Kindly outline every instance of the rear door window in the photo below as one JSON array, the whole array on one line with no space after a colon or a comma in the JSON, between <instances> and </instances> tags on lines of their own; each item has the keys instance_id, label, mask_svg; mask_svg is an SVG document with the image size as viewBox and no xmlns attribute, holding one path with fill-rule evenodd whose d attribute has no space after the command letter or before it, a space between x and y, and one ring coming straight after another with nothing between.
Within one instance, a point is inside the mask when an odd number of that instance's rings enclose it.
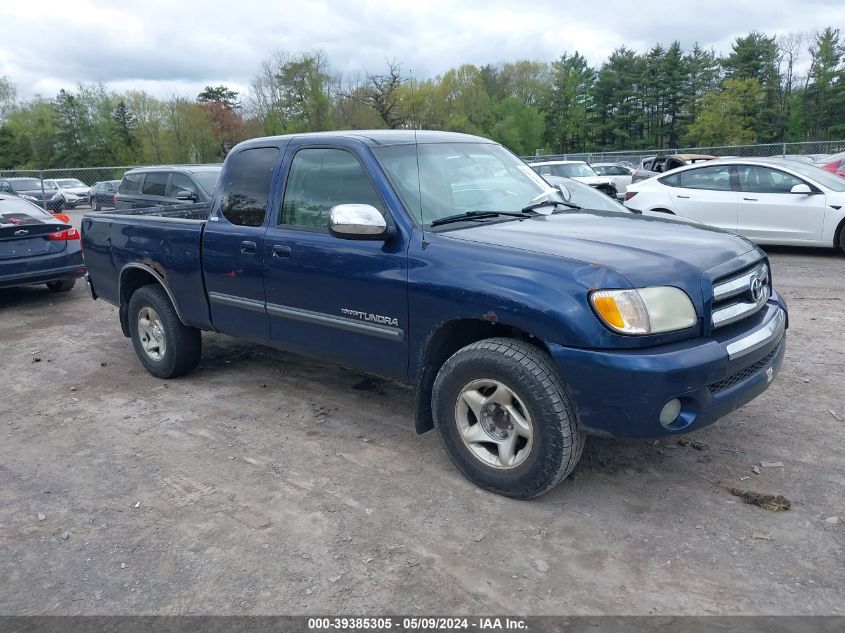
<instances>
[{"instance_id":1,"label":"rear door window","mask_svg":"<svg viewBox=\"0 0 845 633\"><path fill-rule=\"evenodd\" d=\"M731 191L730 165L720 165L688 170L680 173L681 182L681 186L685 188L724 191Z\"/></svg>"},{"instance_id":2,"label":"rear door window","mask_svg":"<svg viewBox=\"0 0 845 633\"><path fill-rule=\"evenodd\" d=\"M138 193L140 190L144 175L143 173L125 174L119 186L118 191L125 194L131 194Z\"/></svg>"},{"instance_id":3,"label":"rear door window","mask_svg":"<svg viewBox=\"0 0 845 633\"><path fill-rule=\"evenodd\" d=\"M274 170L279 160L279 148L270 148L255 148L242 151L232 158L225 177L226 181L222 184L221 213L232 224L257 227L263 225Z\"/></svg>"},{"instance_id":4,"label":"rear door window","mask_svg":"<svg viewBox=\"0 0 845 633\"><path fill-rule=\"evenodd\" d=\"M142 187L142 192L145 195L160 196L165 196L168 181L170 174L165 172L152 172L147 174Z\"/></svg>"}]
</instances>

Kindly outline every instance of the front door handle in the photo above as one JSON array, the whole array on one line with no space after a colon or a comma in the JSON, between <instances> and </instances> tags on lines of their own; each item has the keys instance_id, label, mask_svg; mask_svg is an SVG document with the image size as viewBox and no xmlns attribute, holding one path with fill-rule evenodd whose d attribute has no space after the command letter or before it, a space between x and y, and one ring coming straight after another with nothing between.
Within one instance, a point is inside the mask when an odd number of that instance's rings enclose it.
<instances>
[{"instance_id":1,"label":"front door handle","mask_svg":"<svg viewBox=\"0 0 845 633\"><path fill-rule=\"evenodd\" d=\"M676 196L677 198L688 199L691 197L686 195L680 195L680 194Z\"/></svg>"},{"instance_id":2,"label":"front door handle","mask_svg":"<svg viewBox=\"0 0 845 633\"><path fill-rule=\"evenodd\" d=\"M251 255L256 254L257 250L257 246L255 242L251 241L243 241L241 244L241 254L247 254Z\"/></svg>"},{"instance_id":3,"label":"front door handle","mask_svg":"<svg viewBox=\"0 0 845 633\"><path fill-rule=\"evenodd\" d=\"M747 197L743 197L743 200L748 201L756 201L759 199L755 198Z\"/></svg>"},{"instance_id":4,"label":"front door handle","mask_svg":"<svg viewBox=\"0 0 845 633\"><path fill-rule=\"evenodd\" d=\"M291 251L290 247L283 245L274 245L272 248L272 257L279 259L289 259L291 255Z\"/></svg>"}]
</instances>

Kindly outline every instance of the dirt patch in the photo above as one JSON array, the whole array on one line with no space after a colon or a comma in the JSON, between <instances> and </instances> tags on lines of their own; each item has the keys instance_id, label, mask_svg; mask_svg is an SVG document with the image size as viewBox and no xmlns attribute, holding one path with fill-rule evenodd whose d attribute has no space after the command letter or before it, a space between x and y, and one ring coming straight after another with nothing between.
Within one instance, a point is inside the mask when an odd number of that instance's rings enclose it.
<instances>
[{"instance_id":1,"label":"dirt patch","mask_svg":"<svg viewBox=\"0 0 845 633\"><path fill-rule=\"evenodd\" d=\"M735 488L731 488L729 493L742 499L747 504L757 506L765 510L775 512L788 511L792 504L790 500L781 495L764 494L747 490L742 490Z\"/></svg>"},{"instance_id":2,"label":"dirt patch","mask_svg":"<svg viewBox=\"0 0 845 633\"><path fill-rule=\"evenodd\" d=\"M191 375L164 383L145 373L120 329L117 311L107 303L91 301L83 284L63 295L40 288L0 291L0 373L5 377L0 414L0 614L324 614L328 613L569 614L845 614L845 529L831 519L845 516L845 425L828 411L841 411L845 380L845 349L838 306L830 297L845 298L845 258L824 252L785 249L772 256L774 284L791 304L790 326L785 365L769 392L701 432L651 443L589 438L582 463L564 484L539 499L521 503L482 491L467 482L446 458L435 434L414 434L413 393L407 386L221 335L204 335L202 363ZM741 512L727 489L776 491L795 502L789 512ZM765 460L782 462L784 467L751 469Z\"/></svg>"}]
</instances>

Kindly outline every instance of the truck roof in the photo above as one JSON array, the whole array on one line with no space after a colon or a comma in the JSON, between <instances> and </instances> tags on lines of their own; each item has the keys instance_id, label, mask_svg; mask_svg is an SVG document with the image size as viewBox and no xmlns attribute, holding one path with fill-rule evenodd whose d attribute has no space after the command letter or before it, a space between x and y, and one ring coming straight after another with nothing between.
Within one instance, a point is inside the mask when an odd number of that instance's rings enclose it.
<instances>
[{"instance_id":1,"label":"truck roof","mask_svg":"<svg viewBox=\"0 0 845 633\"><path fill-rule=\"evenodd\" d=\"M242 142L243 146L259 145L270 140L275 140L299 138L312 138L327 141L356 139L370 146L424 143L494 143L494 141L481 137L462 133L427 130L415 131L411 129L383 129L379 130L354 130L306 133L256 138Z\"/></svg>"}]
</instances>

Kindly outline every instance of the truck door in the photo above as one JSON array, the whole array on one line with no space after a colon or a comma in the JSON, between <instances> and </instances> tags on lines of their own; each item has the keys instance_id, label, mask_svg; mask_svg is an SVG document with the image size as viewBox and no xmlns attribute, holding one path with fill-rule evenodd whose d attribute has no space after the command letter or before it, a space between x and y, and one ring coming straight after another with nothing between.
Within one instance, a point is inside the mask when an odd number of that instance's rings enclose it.
<instances>
[{"instance_id":1,"label":"truck door","mask_svg":"<svg viewBox=\"0 0 845 633\"><path fill-rule=\"evenodd\" d=\"M264 241L264 281L272 338L283 347L391 377L407 377L407 238L399 231L382 194L388 186L370 153L357 151L354 143L317 146L304 140L292 141L287 150L283 167L286 176L280 208L273 213ZM394 232L388 240L337 239L328 232L330 209L337 205L350 203L370 204L380 211Z\"/></svg>"},{"instance_id":2,"label":"truck door","mask_svg":"<svg viewBox=\"0 0 845 633\"><path fill-rule=\"evenodd\" d=\"M202 256L204 274L214 328L233 335L266 340L270 338L269 318L266 312L263 278L264 236L266 229L265 219L274 174L280 164L280 150L276 147L251 147L229 156L219 181L212 206L212 214L205 227Z\"/></svg>"}]
</instances>

